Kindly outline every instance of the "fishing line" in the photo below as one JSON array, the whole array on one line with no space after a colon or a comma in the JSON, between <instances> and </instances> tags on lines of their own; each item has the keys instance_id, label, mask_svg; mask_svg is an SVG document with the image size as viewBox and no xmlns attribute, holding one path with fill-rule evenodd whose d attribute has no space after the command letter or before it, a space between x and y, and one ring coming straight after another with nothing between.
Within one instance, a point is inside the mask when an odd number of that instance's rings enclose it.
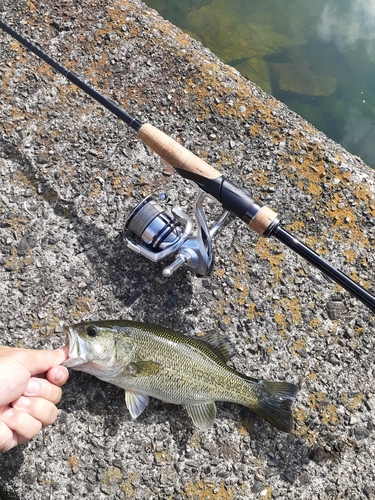
<instances>
[{"instance_id":1,"label":"fishing line","mask_svg":"<svg viewBox=\"0 0 375 500\"><path fill-rule=\"evenodd\" d=\"M166 214L164 209L159 206L155 207L155 201L150 198L134 209L127 222L132 228L136 228L136 236L142 241L143 245L136 244L130 240L126 240L127 245L133 250L156 262L173 254L176 260L164 270L164 275L169 276L182 265L202 276L212 269L212 258L211 239L223 222L227 212L233 213L260 235L266 237L273 236L306 260L365 304L371 311L375 312L375 297L336 268L283 228L276 213L267 206L260 206L246 188L239 187L223 176L220 172L185 148L176 141L149 123L143 124L47 54L40 48L0 20L0 27L11 36L123 121L137 132L139 138L177 171L181 176L194 182L197 186L198 193L195 205L195 215L198 228L198 236L190 237L192 223L179 207L174 207L172 215ZM213 198L221 204L225 212L212 228L208 227L203 210L203 201L206 196ZM168 234L162 226L164 221L171 230ZM167 236L173 240L169 246ZM150 248L149 241L153 242L154 248Z\"/></svg>"}]
</instances>

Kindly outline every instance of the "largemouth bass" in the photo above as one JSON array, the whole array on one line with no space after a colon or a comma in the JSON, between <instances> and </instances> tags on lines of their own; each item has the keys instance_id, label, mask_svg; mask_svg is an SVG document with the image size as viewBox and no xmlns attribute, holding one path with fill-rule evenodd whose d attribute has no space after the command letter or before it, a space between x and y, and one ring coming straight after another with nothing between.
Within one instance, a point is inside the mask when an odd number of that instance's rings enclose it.
<instances>
[{"instance_id":1,"label":"largemouth bass","mask_svg":"<svg viewBox=\"0 0 375 500\"><path fill-rule=\"evenodd\" d=\"M69 359L63 364L72 369L85 372L124 389L127 408L133 418L138 417L148 404L149 395L165 402L183 405L197 427L206 431L213 423L216 416L216 401L234 402L247 407L279 429L285 432L291 432L293 425L291 406L295 399L298 389L296 385L286 382L272 382L253 379L237 372L226 364L230 357L228 347L219 336L207 335L204 340L192 338L163 327L140 322L122 320L87 322L66 327L67 339L69 346Z\"/></svg>"}]
</instances>

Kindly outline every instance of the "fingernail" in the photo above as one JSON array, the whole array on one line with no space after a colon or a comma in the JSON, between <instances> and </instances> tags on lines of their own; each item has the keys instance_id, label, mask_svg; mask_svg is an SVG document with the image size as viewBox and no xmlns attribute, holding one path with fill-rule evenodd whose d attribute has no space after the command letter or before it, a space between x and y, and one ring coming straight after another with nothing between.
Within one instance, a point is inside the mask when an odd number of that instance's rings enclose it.
<instances>
[{"instance_id":1,"label":"fingernail","mask_svg":"<svg viewBox=\"0 0 375 500\"><path fill-rule=\"evenodd\" d=\"M40 388L40 384L37 380L32 378L33 379L30 379L26 389L24 393L26 395L33 396L39 392Z\"/></svg>"},{"instance_id":2,"label":"fingernail","mask_svg":"<svg viewBox=\"0 0 375 500\"><path fill-rule=\"evenodd\" d=\"M55 383L59 383L60 382L64 379L66 375L66 371L63 369L58 369L55 374L54 380L55 378Z\"/></svg>"},{"instance_id":3,"label":"fingernail","mask_svg":"<svg viewBox=\"0 0 375 500\"><path fill-rule=\"evenodd\" d=\"M30 404L30 399L26 397L21 396L13 406L16 409L23 409L27 408Z\"/></svg>"}]
</instances>

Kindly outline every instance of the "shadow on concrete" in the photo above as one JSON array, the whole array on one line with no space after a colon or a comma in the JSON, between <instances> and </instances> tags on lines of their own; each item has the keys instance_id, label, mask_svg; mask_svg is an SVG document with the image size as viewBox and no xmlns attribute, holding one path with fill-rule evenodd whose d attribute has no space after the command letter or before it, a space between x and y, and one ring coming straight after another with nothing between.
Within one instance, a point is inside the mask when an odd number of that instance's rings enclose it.
<instances>
[{"instance_id":1,"label":"shadow on concrete","mask_svg":"<svg viewBox=\"0 0 375 500\"><path fill-rule=\"evenodd\" d=\"M192 290L189 275L185 270L177 271L168 281L161 277L162 264L155 264L129 250L123 242L124 234L120 233L114 238L108 238L107 234L93 223L89 223L80 216L73 201L63 200L51 185L51 180L40 176L36 179L37 169L22 153L17 146L0 138L0 145L3 151L3 157L10 159L18 164L19 170L36 190L39 196L49 204L57 216L69 220L81 246L91 263L97 271L96 278L100 278L103 285L111 285L114 294L124 307L129 307L143 296L142 305L142 320L152 322L161 321L154 317L154 313L160 312L161 307L167 310L189 306ZM150 283L160 282L164 283L155 293L151 293Z\"/></svg>"}]
</instances>

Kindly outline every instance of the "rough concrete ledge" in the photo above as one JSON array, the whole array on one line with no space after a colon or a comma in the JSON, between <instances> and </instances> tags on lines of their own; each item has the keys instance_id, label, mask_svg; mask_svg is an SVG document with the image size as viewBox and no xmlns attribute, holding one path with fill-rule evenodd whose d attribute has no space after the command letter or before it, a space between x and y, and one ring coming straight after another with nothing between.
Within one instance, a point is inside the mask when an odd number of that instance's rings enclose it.
<instances>
[{"instance_id":1,"label":"rough concrete ledge","mask_svg":"<svg viewBox=\"0 0 375 500\"><path fill-rule=\"evenodd\" d=\"M61 325L89 318L134 318L173 327L191 336L210 330L221 330L235 345L234 367L247 374L273 380L289 379L301 387L295 410L296 427L292 435L281 434L240 406L219 403L215 427L204 433L195 429L182 409L153 400L142 416L133 422L125 407L122 391L83 374L73 373L64 390L58 421L29 443L0 457L0 496L11 499L121 498L126 499L283 499L374 498L375 465L374 315L286 248L273 241L257 238L239 221L232 220L215 241L215 268L212 276L200 279L182 270L166 281L161 274L161 267L131 253L122 244L125 217L144 196L162 185L188 209L193 196L193 190L147 149L128 128L5 35L0 32L0 243L1 247L0 314L1 343L32 348L52 347L65 343ZM374 293L375 201L375 172L218 59L213 54L136 0L4 0L0 7L1 16L142 121L148 121L161 128L237 182L251 189L255 197L281 213L285 225L323 256Z\"/></svg>"}]
</instances>

